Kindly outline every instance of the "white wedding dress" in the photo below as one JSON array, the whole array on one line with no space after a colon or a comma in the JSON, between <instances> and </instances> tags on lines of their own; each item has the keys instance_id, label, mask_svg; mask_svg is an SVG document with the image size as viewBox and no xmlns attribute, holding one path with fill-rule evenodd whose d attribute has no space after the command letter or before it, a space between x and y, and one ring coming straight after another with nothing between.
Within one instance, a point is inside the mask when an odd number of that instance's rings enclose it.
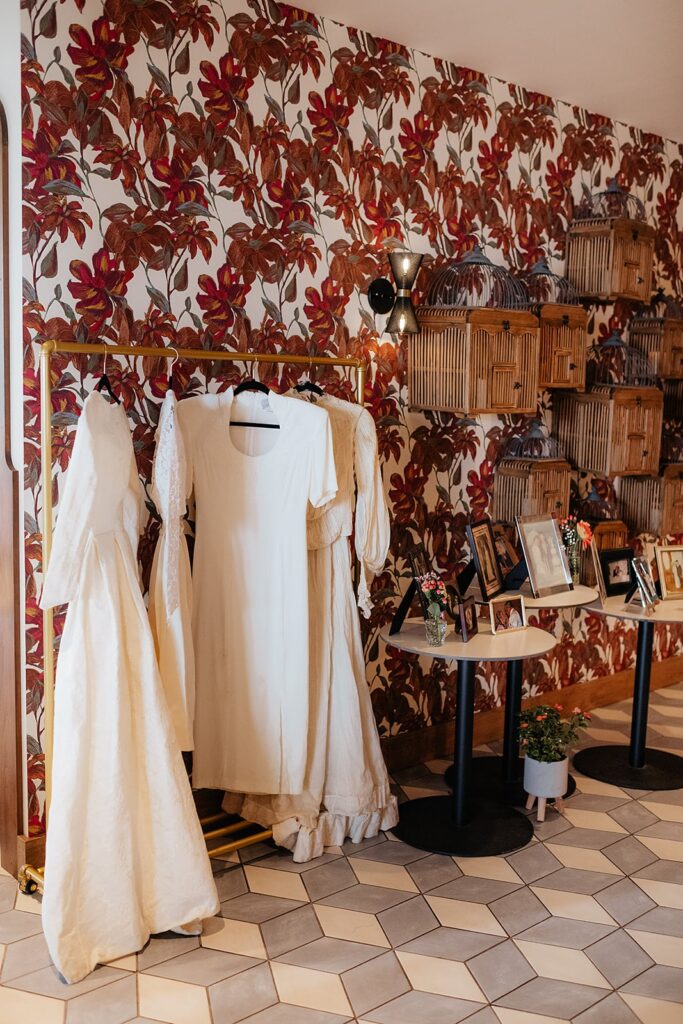
<instances>
[{"instance_id":1,"label":"white wedding dress","mask_svg":"<svg viewBox=\"0 0 683 1024\"><path fill-rule=\"evenodd\" d=\"M357 488L355 515L355 546L360 572L358 603L367 617L371 609L367 575L374 575L384 567L390 540L390 524L378 462L376 428L369 412L356 404L325 395L315 402L330 415L338 488L337 495L323 507L310 510L308 522L308 553L310 652L308 755L303 792L293 796L246 796L240 811L245 818L273 828L275 842L292 850L295 861L302 862L321 855L326 846L339 846L348 836L356 843L398 823L397 802L390 789L367 684L358 613L352 585L350 539L354 524L354 497Z\"/></svg>"},{"instance_id":2,"label":"white wedding dress","mask_svg":"<svg viewBox=\"0 0 683 1024\"><path fill-rule=\"evenodd\" d=\"M194 802L162 688L148 618L141 591L136 557L143 495L136 468L130 430L124 410L95 391L85 401L59 506L52 552L41 601L43 608L68 603L56 674L52 792L47 836L43 925L50 954L59 972L69 983L79 981L97 965L139 950L151 934L178 928L218 913L219 903Z\"/></svg>"}]
</instances>

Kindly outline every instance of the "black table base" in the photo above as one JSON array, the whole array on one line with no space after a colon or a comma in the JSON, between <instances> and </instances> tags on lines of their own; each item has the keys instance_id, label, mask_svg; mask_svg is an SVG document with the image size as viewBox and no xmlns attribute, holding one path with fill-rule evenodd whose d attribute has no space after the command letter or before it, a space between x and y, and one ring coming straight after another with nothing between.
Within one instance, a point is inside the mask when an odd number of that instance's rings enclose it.
<instances>
[{"instance_id":1,"label":"black table base","mask_svg":"<svg viewBox=\"0 0 683 1024\"><path fill-rule=\"evenodd\" d=\"M648 790L669 790L683 787L683 758L669 752L646 748L647 725L654 630L653 620L639 620L636 663L635 670L630 745L617 745L590 747L578 752L574 757L573 764L576 770L587 776L621 787Z\"/></svg>"},{"instance_id":2,"label":"black table base","mask_svg":"<svg viewBox=\"0 0 683 1024\"><path fill-rule=\"evenodd\" d=\"M626 745L609 745L585 748L574 755L573 764L576 770L589 777L598 779L622 788L655 791L671 790L683 787L683 758L675 754L646 747L644 754L644 763L642 767L634 767L629 763L630 748Z\"/></svg>"},{"instance_id":3,"label":"black table base","mask_svg":"<svg viewBox=\"0 0 683 1024\"><path fill-rule=\"evenodd\" d=\"M478 857L506 854L525 846L530 842L533 835L533 824L527 817L513 809L496 804L484 803L476 805L466 824L457 827L453 820L453 802L451 796L434 796L409 801L399 806L399 824L392 830L400 840L418 849L451 856Z\"/></svg>"}]
</instances>

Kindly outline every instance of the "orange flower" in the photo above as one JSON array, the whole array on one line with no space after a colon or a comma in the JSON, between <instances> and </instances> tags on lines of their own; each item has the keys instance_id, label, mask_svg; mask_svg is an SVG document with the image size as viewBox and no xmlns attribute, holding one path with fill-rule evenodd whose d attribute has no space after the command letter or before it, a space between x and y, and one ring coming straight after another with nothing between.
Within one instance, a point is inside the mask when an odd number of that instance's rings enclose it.
<instances>
[{"instance_id":1,"label":"orange flower","mask_svg":"<svg viewBox=\"0 0 683 1024\"><path fill-rule=\"evenodd\" d=\"M537 715L535 719L537 722L541 722L547 719L547 715L543 714L544 715Z\"/></svg>"},{"instance_id":2,"label":"orange flower","mask_svg":"<svg viewBox=\"0 0 683 1024\"><path fill-rule=\"evenodd\" d=\"M520 726L520 729L526 729L529 727L527 722L523 722Z\"/></svg>"}]
</instances>

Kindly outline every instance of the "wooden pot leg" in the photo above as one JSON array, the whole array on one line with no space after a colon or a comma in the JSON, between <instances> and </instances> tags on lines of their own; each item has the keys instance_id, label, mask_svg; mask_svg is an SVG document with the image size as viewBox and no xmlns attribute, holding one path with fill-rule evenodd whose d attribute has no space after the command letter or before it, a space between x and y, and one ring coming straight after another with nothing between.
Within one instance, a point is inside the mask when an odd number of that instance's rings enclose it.
<instances>
[{"instance_id":1,"label":"wooden pot leg","mask_svg":"<svg viewBox=\"0 0 683 1024\"><path fill-rule=\"evenodd\" d=\"M527 797L526 806L526 810L529 811L533 808L536 798L531 793Z\"/></svg>"},{"instance_id":2,"label":"wooden pot leg","mask_svg":"<svg viewBox=\"0 0 683 1024\"><path fill-rule=\"evenodd\" d=\"M538 822L542 822L545 820L546 806L546 798L538 798L537 819Z\"/></svg>"}]
</instances>

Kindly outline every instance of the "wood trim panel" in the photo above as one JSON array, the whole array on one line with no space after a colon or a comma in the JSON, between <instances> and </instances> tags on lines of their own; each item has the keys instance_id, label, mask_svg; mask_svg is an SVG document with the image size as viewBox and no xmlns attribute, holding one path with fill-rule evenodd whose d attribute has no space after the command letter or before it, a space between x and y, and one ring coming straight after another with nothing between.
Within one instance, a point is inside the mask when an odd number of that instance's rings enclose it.
<instances>
[{"instance_id":1,"label":"wood trim panel","mask_svg":"<svg viewBox=\"0 0 683 1024\"><path fill-rule=\"evenodd\" d=\"M454 723L449 721L412 732L382 739L382 750L389 771L401 770L431 759L452 756L454 740ZM562 704L566 709L579 705L585 710L608 705L632 697L633 670L629 669L618 673L534 696L523 701L523 707L532 707L548 702ZM474 744L488 743L503 737L504 708L474 714ZM651 691L683 681L683 655L652 664Z\"/></svg>"},{"instance_id":2,"label":"wood trim panel","mask_svg":"<svg viewBox=\"0 0 683 1024\"><path fill-rule=\"evenodd\" d=\"M18 510L19 506L19 477L13 466L11 452L10 373L10 312L8 223L9 217L8 166L8 130L4 111L0 103L0 279L2 283L0 333L1 354L0 359L0 720L0 864L13 875L17 869L17 833L22 826L22 809L21 724L22 708L19 634L20 612L19 571L20 563Z\"/></svg>"}]
</instances>

